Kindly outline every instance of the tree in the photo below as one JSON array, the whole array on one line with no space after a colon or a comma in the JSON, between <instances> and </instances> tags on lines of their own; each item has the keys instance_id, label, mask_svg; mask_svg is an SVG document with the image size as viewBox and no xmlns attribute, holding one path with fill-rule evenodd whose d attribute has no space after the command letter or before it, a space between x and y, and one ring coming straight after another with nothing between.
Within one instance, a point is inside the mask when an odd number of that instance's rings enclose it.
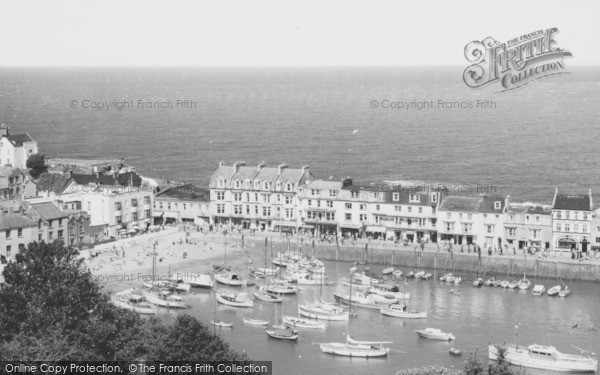
<instances>
[{"instance_id":1,"label":"tree","mask_svg":"<svg viewBox=\"0 0 600 375\"><path fill-rule=\"evenodd\" d=\"M15 260L8 263L3 272L5 282L0 283L0 357L4 360L24 361L107 360L118 361L141 360L248 360L247 356L232 350L219 337L214 335L201 323L191 316L180 316L175 324L168 326L155 319L143 320L136 313L120 309L111 304L107 295L103 294L76 250L56 241L50 244L34 242L16 255Z\"/></svg>"},{"instance_id":2,"label":"tree","mask_svg":"<svg viewBox=\"0 0 600 375\"><path fill-rule=\"evenodd\" d=\"M30 170L30 175L35 179L39 177L43 173L47 172L48 168L45 161L45 156L40 154L32 154L27 160L26 165Z\"/></svg>"}]
</instances>

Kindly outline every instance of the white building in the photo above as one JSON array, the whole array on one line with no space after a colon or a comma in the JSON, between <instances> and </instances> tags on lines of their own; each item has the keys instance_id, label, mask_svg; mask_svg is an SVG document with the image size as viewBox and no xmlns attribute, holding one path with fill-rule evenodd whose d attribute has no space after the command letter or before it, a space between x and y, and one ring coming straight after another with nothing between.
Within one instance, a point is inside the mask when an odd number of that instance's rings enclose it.
<instances>
[{"instance_id":1,"label":"white building","mask_svg":"<svg viewBox=\"0 0 600 375\"><path fill-rule=\"evenodd\" d=\"M186 223L191 223L195 225L205 225L210 223L210 190L189 184L172 187L155 195L153 206L153 215L154 217L167 223L173 222Z\"/></svg>"},{"instance_id":2,"label":"white building","mask_svg":"<svg viewBox=\"0 0 600 375\"><path fill-rule=\"evenodd\" d=\"M515 203L510 201L510 196L508 196L504 215L504 224L506 244L510 250L515 249L522 249L532 248L540 250L548 250L551 248L552 236L552 207L548 205L537 204L533 203Z\"/></svg>"},{"instance_id":3,"label":"white building","mask_svg":"<svg viewBox=\"0 0 600 375\"><path fill-rule=\"evenodd\" d=\"M0 166L9 166L22 169L27 170L26 162L30 156L38 153L37 142L32 139L28 134L10 134L10 129L3 123L0 127Z\"/></svg>"},{"instance_id":4,"label":"white building","mask_svg":"<svg viewBox=\"0 0 600 375\"><path fill-rule=\"evenodd\" d=\"M552 210L553 225L552 240L552 246L554 250L563 251L581 250L583 252L587 252L590 247L592 228L592 194L590 189L588 194L572 195L559 194L556 188L553 201Z\"/></svg>"},{"instance_id":5,"label":"white building","mask_svg":"<svg viewBox=\"0 0 600 375\"><path fill-rule=\"evenodd\" d=\"M314 229L314 233L318 234L337 233L343 220L343 201L339 200L340 189L344 186L344 182L321 180L316 180L305 186L300 188L298 194L298 226L307 229Z\"/></svg>"},{"instance_id":6,"label":"white building","mask_svg":"<svg viewBox=\"0 0 600 375\"><path fill-rule=\"evenodd\" d=\"M311 183L314 179L307 165L299 169L288 168L287 164L282 164L277 167L265 167L263 162L254 167L249 167L243 162L236 162L230 167L221 162L218 169L213 173L210 183L210 208L212 221L217 224L228 224L255 230L295 230L298 225L298 205L297 194L300 187Z\"/></svg>"}]
</instances>

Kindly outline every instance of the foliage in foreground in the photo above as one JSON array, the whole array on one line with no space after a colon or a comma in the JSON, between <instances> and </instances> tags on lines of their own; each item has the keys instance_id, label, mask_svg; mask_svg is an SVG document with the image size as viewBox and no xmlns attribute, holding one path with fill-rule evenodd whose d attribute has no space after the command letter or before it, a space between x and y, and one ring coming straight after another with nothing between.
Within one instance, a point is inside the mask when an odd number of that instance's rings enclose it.
<instances>
[{"instance_id":1,"label":"foliage in foreground","mask_svg":"<svg viewBox=\"0 0 600 375\"><path fill-rule=\"evenodd\" d=\"M505 359L505 355L506 349L500 346L497 364L491 363L486 371L481 360L478 356L476 351L470 354L469 359L465 363L465 367L464 371L452 369L440 366L428 366L424 367L398 371L395 375L525 375L526 373L522 370L515 370L511 369L508 363Z\"/></svg>"},{"instance_id":2,"label":"foliage in foreground","mask_svg":"<svg viewBox=\"0 0 600 375\"><path fill-rule=\"evenodd\" d=\"M45 156L40 154L33 154L27 159L26 163L26 167L30 169L30 174L35 180L43 173L47 172L48 168L45 161Z\"/></svg>"},{"instance_id":3,"label":"foliage in foreground","mask_svg":"<svg viewBox=\"0 0 600 375\"><path fill-rule=\"evenodd\" d=\"M173 325L166 325L155 319L141 319L136 313L119 309L111 304L108 297L103 294L89 271L84 268L83 260L79 258L77 250L65 247L59 242L48 244L42 242L31 244L17 255L15 260L7 264L3 273L5 282L0 283L0 357L4 360L27 361L42 360L49 361L72 360L186 360L195 361L224 360L249 360L247 356L232 350L219 337L214 335L202 324L193 317L186 315L179 316Z\"/></svg>"}]
</instances>

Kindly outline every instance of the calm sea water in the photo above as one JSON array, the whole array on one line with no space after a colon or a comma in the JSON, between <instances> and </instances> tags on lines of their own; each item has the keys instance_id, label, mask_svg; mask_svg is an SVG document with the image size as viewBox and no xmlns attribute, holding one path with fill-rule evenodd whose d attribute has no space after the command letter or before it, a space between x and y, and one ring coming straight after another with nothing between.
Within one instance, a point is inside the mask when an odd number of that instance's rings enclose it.
<instances>
[{"instance_id":1,"label":"calm sea water","mask_svg":"<svg viewBox=\"0 0 600 375\"><path fill-rule=\"evenodd\" d=\"M434 280L422 282L410 281L406 290L411 292L410 307L427 311L429 319L407 320L382 316L377 309L352 308L358 315L350 324L350 332L356 339L371 340L392 340L392 350L388 359L364 359L340 357L322 353L317 342L343 342L348 329L345 322L329 322L326 331L300 330L302 340L298 343L275 340L268 337L263 328L244 325L242 316L275 321L275 305L256 301L253 309L246 309L217 305L219 319L234 323L233 329L217 329L218 334L235 348L244 350L256 360L273 360L274 374L394 374L396 370L435 364L462 369L469 353L477 350L487 363L487 346L489 342L514 343L514 326L518 322L518 343L552 345L564 352L576 354L581 352L574 347L588 350L591 342L592 352L600 349L600 338L596 332L589 336L589 325L600 326L598 284L567 281L573 293L565 299L545 296L533 297L530 291L511 290L500 288L473 288L468 280L459 287L462 293L459 297L448 292L452 287ZM338 286L305 286L298 296L287 296L277 312L297 316L297 301L311 302L319 299L321 294L325 300L333 301L333 293ZM194 307L186 312L207 323L212 319L215 312L214 294L209 291L196 291L185 300ZM419 338L414 330L428 327L438 328L455 335L456 340L450 343ZM350 263L325 262L330 280L337 280L340 275L348 276ZM178 312L160 309L160 316L167 321L172 321ZM532 283L543 283L548 288L556 284L557 280L531 279ZM463 350L463 357L453 357L448 352L453 347ZM548 374L548 371L528 370L529 375ZM372 271L380 272L383 267L371 266ZM250 287L245 290L250 294L255 288Z\"/></svg>"},{"instance_id":2,"label":"calm sea water","mask_svg":"<svg viewBox=\"0 0 600 375\"><path fill-rule=\"evenodd\" d=\"M124 158L146 175L206 184L219 161L245 160L249 165L262 161L274 165L285 162L292 166L310 165L317 177L337 179L347 175L362 181L388 179L420 180L465 186L492 185L499 194L510 194L517 199L550 202L555 188L586 193L588 188L597 189L596 169L599 151L595 139L600 139L600 68L572 68L570 74L538 81L524 89L506 93L471 90L463 84L461 76L464 67L450 68L344 69L0 69L0 122L6 123L16 132L29 132L38 142L42 153L52 157ZM400 110L371 108L370 101L461 101L494 100L496 108ZM84 99L92 102L121 101L166 101L189 100L195 102L196 109L81 109ZM76 101L78 108L71 108L71 101Z\"/></svg>"}]
</instances>

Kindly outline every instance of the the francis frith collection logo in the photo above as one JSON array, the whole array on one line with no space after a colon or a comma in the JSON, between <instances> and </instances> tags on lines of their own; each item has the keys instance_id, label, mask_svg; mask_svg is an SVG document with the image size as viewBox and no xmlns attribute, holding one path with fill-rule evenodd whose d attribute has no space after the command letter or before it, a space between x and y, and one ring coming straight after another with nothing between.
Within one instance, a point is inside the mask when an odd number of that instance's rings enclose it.
<instances>
[{"instance_id":1,"label":"the francis frith collection logo","mask_svg":"<svg viewBox=\"0 0 600 375\"><path fill-rule=\"evenodd\" d=\"M566 73L564 59L573 55L568 51L557 47L554 37L558 31L557 27L544 30L538 30L502 43L489 36L481 41L472 41L464 49L465 58L473 64L466 68L463 74L463 79L466 85L472 88L478 88L497 81L501 84L501 92L521 87L541 78L553 75Z\"/></svg>"}]
</instances>

